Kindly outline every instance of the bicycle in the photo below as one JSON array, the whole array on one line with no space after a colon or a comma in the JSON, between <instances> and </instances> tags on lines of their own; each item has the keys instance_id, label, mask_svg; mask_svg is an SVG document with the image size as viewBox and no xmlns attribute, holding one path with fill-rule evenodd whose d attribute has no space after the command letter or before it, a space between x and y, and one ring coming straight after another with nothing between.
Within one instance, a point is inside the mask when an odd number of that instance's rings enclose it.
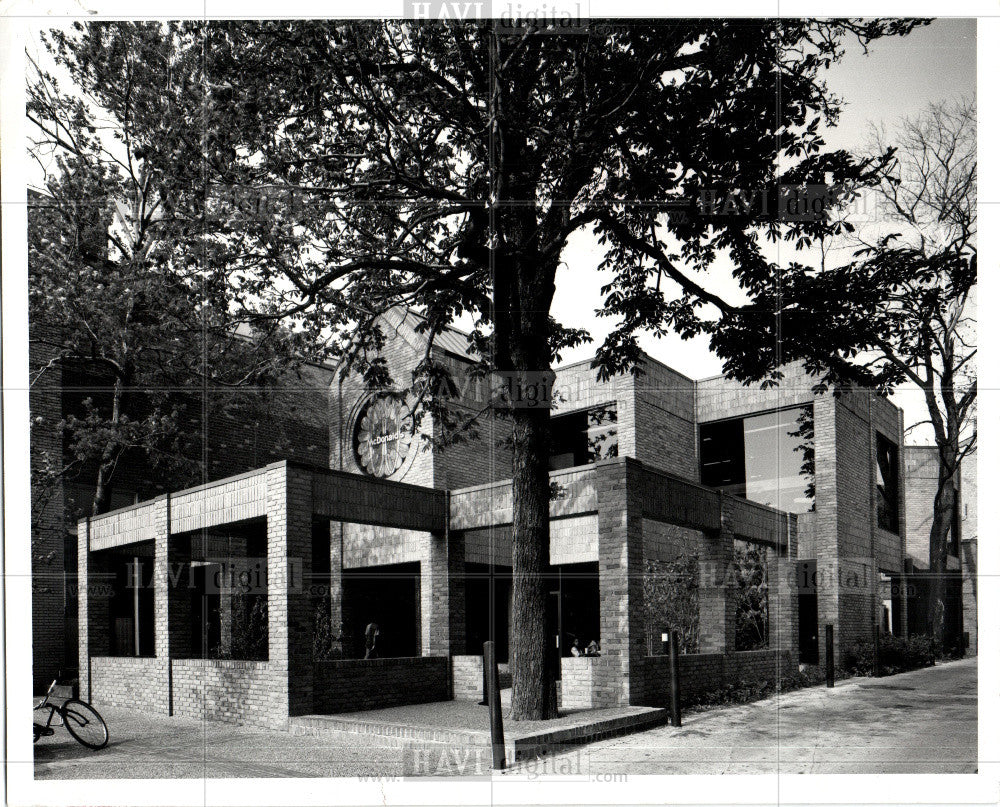
<instances>
[{"instance_id":1,"label":"bicycle","mask_svg":"<svg viewBox=\"0 0 1000 807\"><path fill-rule=\"evenodd\" d=\"M98 750L106 746L109 740L109 733L103 718L92 706L72 696L72 689L67 686L59 686L55 679L50 686L43 700L34 707L34 711L49 708L48 718L44 724L33 723L34 743L41 737L54 735L55 727L51 725L54 715L59 714L63 725L72 737L87 748ZM62 705L51 702L53 699L62 699Z\"/></svg>"}]
</instances>

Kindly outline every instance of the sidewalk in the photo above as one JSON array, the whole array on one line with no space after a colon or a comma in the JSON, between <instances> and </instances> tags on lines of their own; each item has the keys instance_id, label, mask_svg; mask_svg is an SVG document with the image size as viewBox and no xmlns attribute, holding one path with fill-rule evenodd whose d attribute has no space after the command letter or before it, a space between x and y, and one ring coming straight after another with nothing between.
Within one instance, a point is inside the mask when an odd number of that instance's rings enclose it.
<instances>
[{"instance_id":1,"label":"sidewalk","mask_svg":"<svg viewBox=\"0 0 1000 807\"><path fill-rule=\"evenodd\" d=\"M822 686L798 691L743 706L716 709L687 716L680 728L660 727L633 736L599 742L539 762L518 766L510 773L529 772L541 774L570 767L586 775L696 774L975 773L977 766L977 659L968 659L880 679L860 678L838 683L832 690Z\"/></svg>"}]
</instances>

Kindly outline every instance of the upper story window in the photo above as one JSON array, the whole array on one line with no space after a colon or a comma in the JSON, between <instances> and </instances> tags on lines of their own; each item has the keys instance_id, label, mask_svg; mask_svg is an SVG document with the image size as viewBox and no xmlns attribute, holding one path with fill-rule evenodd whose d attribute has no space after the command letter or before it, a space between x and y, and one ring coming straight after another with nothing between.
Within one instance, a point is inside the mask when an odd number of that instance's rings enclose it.
<instances>
[{"instance_id":1,"label":"upper story window","mask_svg":"<svg viewBox=\"0 0 1000 807\"><path fill-rule=\"evenodd\" d=\"M617 406L614 402L587 409L551 417L551 436L550 469L555 470L583 465L618 456Z\"/></svg>"},{"instance_id":2,"label":"upper story window","mask_svg":"<svg viewBox=\"0 0 1000 807\"><path fill-rule=\"evenodd\" d=\"M701 479L703 484L722 489L729 493L789 512L801 513L813 510L815 503L815 460L812 404L799 407L700 425L699 432Z\"/></svg>"},{"instance_id":3,"label":"upper story window","mask_svg":"<svg viewBox=\"0 0 1000 807\"><path fill-rule=\"evenodd\" d=\"M898 488L898 446L880 434L876 434L877 511L877 523L879 528L899 534Z\"/></svg>"}]
</instances>

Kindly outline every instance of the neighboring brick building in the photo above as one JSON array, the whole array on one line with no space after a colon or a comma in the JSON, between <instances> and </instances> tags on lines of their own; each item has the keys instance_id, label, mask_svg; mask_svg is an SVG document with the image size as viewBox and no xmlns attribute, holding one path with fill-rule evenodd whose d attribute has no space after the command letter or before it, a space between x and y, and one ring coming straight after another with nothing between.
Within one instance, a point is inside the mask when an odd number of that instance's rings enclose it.
<instances>
[{"instance_id":1,"label":"neighboring brick building","mask_svg":"<svg viewBox=\"0 0 1000 807\"><path fill-rule=\"evenodd\" d=\"M963 634L968 634L968 647L964 649L971 655L977 654L977 455L974 451L964 458L958 474L955 518L948 540L945 643L951 648L961 649ZM907 561L911 568L911 598L913 605L911 616L911 632L923 632L926 618L926 575L929 563L929 540L933 516L933 505L938 486L938 454L935 446L907 446L905 450L906 462L906 496L907 518L906 545Z\"/></svg>"},{"instance_id":2,"label":"neighboring brick building","mask_svg":"<svg viewBox=\"0 0 1000 807\"><path fill-rule=\"evenodd\" d=\"M98 701L128 700L142 681L153 681L151 709L269 725L307 714L452 697L479 697L481 641L492 636L506 658L511 584L511 464L506 421L481 419L478 438L452 445L427 444L412 432L405 397L367 393L359 383L331 383L329 463L283 461L83 521L79 524L79 568L91 591L79 615L81 684ZM552 431L549 573L553 640L567 659L560 688L564 705L599 706L664 702L663 633L677 630L685 653L681 672L692 688L711 689L733 681L770 679L822 658L817 636L823 624L833 624L838 658L855 642L872 641L876 622L905 633L904 499L901 413L883 398L858 391L816 396L809 378L793 367L777 389L755 390L718 378L695 382L649 358L642 374L600 382L586 361L557 369ZM404 381L425 350L414 315L387 317L391 337L383 352L396 379ZM451 329L438 341L434 355L453 366L461 392L454 406L475 414L486 406L485 388L464 380L466 338ZM114 640L123 603L134 602L135 624L146 623L128 659ZM572 643L600 643L601 655L568 659ZM230 569L262 571L263 582L227 582ZM363 659L378 623L380 659ZM257 644L237 641L257 618ZM434 436L439 426L428 416L419 431Z\"/></svg>"}]
</instances>

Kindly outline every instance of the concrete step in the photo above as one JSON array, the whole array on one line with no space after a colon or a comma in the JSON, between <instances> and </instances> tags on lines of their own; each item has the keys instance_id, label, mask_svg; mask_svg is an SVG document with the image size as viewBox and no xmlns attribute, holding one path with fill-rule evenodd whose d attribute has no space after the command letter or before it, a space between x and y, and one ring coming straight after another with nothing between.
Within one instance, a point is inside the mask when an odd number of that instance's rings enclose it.
<instances>
[{"instance_id":1,"label":"concrete step","mask_svg":"<svg viewBox=\"0 0 1000 807\"><path fill-rule=\"evenodd\" d=\"M669 710L652 707L628 707L625 714L606 715L579 713L572 722L548 729L533 727L526 729L506 722L505 735L508 758L514 760L528 759L563 750L565 746L588 743L645 730L669 722ZM480 749L489 749L489 731L403 723L352 717L348 714L338 715L311 715L289 718L289 732L297 733L341 735L346 734L375 739L381 744L397 747L423 746Z\"/></svg>"},{"instance_id":2,"label":"concrete step","mask_svg":"<svg viewBox=\"0 0 1000 807\"><path fill-rule=\"evenodd\" d=\"M488 745L488 733L481 731L388 722L380 720L369 720L352 718L348 715L309 715L289 718L289 731L293 733L344 733L379 738L388 744L403 747L414 744L435 743L452 746L477 746Z\"/></svg>"}]
</instances>

